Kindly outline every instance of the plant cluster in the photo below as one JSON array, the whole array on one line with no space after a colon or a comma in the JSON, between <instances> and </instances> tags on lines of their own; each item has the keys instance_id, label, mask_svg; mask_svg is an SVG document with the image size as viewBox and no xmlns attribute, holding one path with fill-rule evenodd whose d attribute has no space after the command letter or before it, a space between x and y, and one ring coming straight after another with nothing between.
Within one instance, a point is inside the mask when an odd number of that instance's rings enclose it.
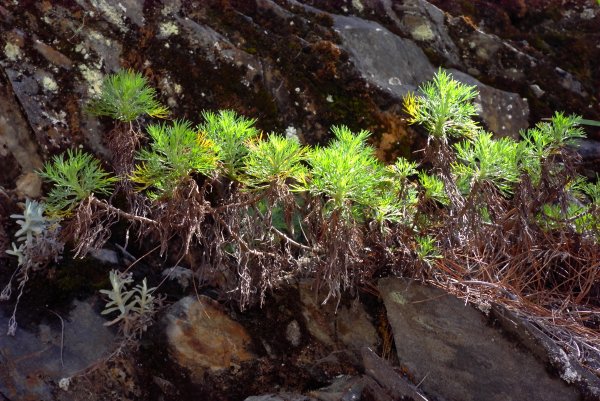
<instances>
[{"instance_id":1,"label":"plant cluster","mask_svg":"<svg viewBox=\"0 0 600 401\"><path fill-rule=\"evenodd\" d=\"M453 286L461 282L482 282L536 299L542 304L566 294L580 304L591 302L591 290L598 282L600 223L600 184L587 181L576 173L575 140L583 136L579 117L559 114L521 133L522 140L496 139L473 120L477 112L471 102L477 95L475 88L461 84L440 69L433 80L405 99L405 109L411 123L423 125L429 136L422 165L400 158L388 167L380 162L368 142L369 131L354 132L343 126L332 127L333 138L327 146L305 147L295 138L276 134L264 135L255 128L255 122L228 110L202 113L201 124L180 120L145 126L147 145L131 147L125 130L112 138L118 148L130 150L111 166L118 176L109 175L93 157L80 152L68 152L67 157L57 156L40 173L53 186L47 200L49 213L62 218L66 239L74 242L78 256L105 243L115 222L123 219L133 224L140 237L158 241L162 253L177 253L178 260L193 252L202 277L223 273L228 279L220 283L225 293L236 294L242 308L257 299L264 300L265 291L299 275L313 275L329 299L383 271L411 275ZM164 109L150 101L155 92L138 89L143 107L118 111L130 92L128 80L119 75L108 77L101 97L91 103L90 110L117 118L138 118L141 113L162 117ZM114 323L145 307L139 302L152 302L146 285L128 291L129 279L112 272L113 290L104 292L111 300L105 312L120 312ZM128 204L118 206L98 198L109 194L113 184L127 192Z\"/></svg>"}]
</instances>

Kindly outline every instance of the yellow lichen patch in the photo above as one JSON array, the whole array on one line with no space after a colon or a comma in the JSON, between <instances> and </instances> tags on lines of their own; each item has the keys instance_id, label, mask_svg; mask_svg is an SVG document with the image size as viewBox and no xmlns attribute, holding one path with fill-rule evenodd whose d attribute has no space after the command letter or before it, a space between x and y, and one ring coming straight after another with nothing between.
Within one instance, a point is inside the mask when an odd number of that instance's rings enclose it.
<instances>
[{"instance_id":1,"label":"yellow lichen patch","mask_svg":"<svg viewBox=\"0 0 600 401\"><path fill-rule=\"evenodd\" d=\"M15 61L19 58L21 57L21 49L16 45L12 43L7 43L4 48L4 53L8 60Z\"/></svg>"}]
</instances>

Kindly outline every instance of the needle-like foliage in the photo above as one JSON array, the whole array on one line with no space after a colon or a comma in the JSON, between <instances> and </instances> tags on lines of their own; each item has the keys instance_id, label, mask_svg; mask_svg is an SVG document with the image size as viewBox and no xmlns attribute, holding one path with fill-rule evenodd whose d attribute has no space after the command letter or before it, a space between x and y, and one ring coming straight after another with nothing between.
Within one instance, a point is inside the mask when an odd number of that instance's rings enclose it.
<instances>
[{"instance_id":1,"label":"needle-like foliage","mask_svg":"<svg viewBox=\"0 0 600 401\"><path fill-rule=\"evenodd\" d=\"M109 194L113 185L118 179L109 175L101 166L99 161L90 155L79 150L73 151L69 149L66 154L55 156L50 163L46 163L40 175L54 185L46 198L46 211L52 215L69 215L80 202L93 194Z\"/></svg>"},{"instance_id":2,"label":"needle-like foliage","mask_svg":"<svg viewBox=\"0 0 600 401\"><path fill-rule=\"evenodd\" d=\"M177 120L170 124L155 124L148 127L147 131L152 141L149 148L142 149L135 158L141 162L136 167L131 177L132 181L140 185L141 190L151 188L147 195L153 199L163 196L171 196L175 187L193 173L209 175L216 169L216 157L213 143L202 134L192 129L191 123L183 120Z\"/></svg>"},{"instance_id":3,"label":"needle-like foliage","mask_svg":"<svg viewBox=\"0 0 600 401\"><path fill-rule=\"evenodd\" d=\"M439 69L433 80L421 85L419 89L423 96L407 95L404 99L404 108L410 118L409 123L419 123L433 136L445 140L449 137L455 137L459 138L472 135L478 128L472 118L478 114L472 102L477 96L476 87L463 84L453 79L449 73Z\"/></svg>"},{"instance_id":4,"label":"needle-like foliage","mask_svg":"<svg viewBox=\"0 0 600 401\"><path fill-rule=\"evenodd\" d=\"M249 152L248 145L251 140L258 136L258 131L254 126L256 120L237 115L233 110L220 110L217 114L209 111L203 111L202 116L206 121L197 128L207 136L214 144L218 158L222 165L225 174L231 177L236 177L238 170L244 163L244 158Z\"/></svg>"},{"instance_id":5,"label":"needle-like foliage","mask_svg":"<svg viewBox=\"0 0 600 401\"><path fill-rule=\"evenodd\" d=\"M244 160L245 164L244 170L245 172L244 182L251 187L256 187L267 186L272 183L283 184L290 178L301 179L306 175L306 168L302 163L306 154L306 148L301 145L296 139L286 138L279 135L271 134L267 140L254 142L249 145L249 152Z\"/></svg>"},{"instance_id":6,"label":"needle-like foliage","mask_svg":"<svg viewBox=\"0 0 600 401\"><path fill-rule=\"evenodd\" d=\"M490 183L507 195L511 193L515 184L520 180L518 143L509 138L493 139L491 133L481 131L471 140L466 140L455 144L458 162L454 164L453 169L458 181L459 186L466 194L477 185L485 182Z\"/></svg>"},{"instance_id":7,"label":"needle-like foliage","mask_svg":"<svg viewBox=\"0 0 600 401\"><path fill-rule=\"evenodd\" d=\"M423 171L419 173L418 178L420 185L422 186L424 199L429 200L435 201L443 205L448 205L450 201L445 191L443 181L434 175L430 175Z\"/></svg>"},{"instance_id":8,"label":"needle-like foliage","mask_svg":"<svg viewBox=\"0 0 600 401\"><path fill-rule=\"evenodd\" d=\"M519 153L520 151L521 168L530 176L533 183L535 184L539 183L542 173L542 164L546 161L555 156L560 154L567 146L576 144L575 140L585 136L584 132L579 126L579 117L574 115L570 117L558 112L547 122L539 122L535 127L522 132L521 133L523 139L520 145Z\"/></svg>"},{"instance_id":9,"label":"needle-like foliage","mask_svg":"<svg viewBox=\"0 0 600 401\"><path fill-rule=\"evenodd\" d=\"M308 154L307 160L312 170L306 188L314 195L324 195L331 210L336 210L348 212L356 205L369 206L373 199L377 197L377 190L384 172L383 168L374 156L373 150L366 142L370 132L363 130L356 134L352 133L349 128L342 126L331 128L335 138L327 147L318 147Z\"/></svg>"},{"instance_id":10,"label":"needle-like foliage","mask_svg":"<svg viewBox=\"0 0 600 401\"><path fill-rule=\"evenodd\" d=\"M130 122L135 120L144 115L159 118L166 118L168 114L168 109L160 104L156 98L156 93L154 89L148 86L147 79L140 74L130 70L122 70L114 74L108 75L103 82L100 96L90 101L87 107L88 112L97 116L107 116L123 122Z\"/></svg>"}]
</instances>

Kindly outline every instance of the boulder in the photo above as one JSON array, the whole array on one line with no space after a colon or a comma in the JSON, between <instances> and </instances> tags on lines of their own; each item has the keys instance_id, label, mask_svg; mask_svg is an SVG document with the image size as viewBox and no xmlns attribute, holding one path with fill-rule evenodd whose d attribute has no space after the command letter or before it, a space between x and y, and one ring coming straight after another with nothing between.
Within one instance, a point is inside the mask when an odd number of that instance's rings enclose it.
<instances>
[{"instance_id":1,"label":"boulder","mask_svg":"<svg viewBox=\"0 0 600 401\"><path fill-rule=\"evenodd\" d=\"M449 401L485 400L489 401L542 399L548 401L581 400L581 395L577 388L550 373L544 363L530 351L506 337L502 331L490 325L485 315L463 301L437 288L423 286L415 282L401 279L388 278L379 281L379 289L387 310L387 315L393 331L399 362L412 374L422 390L430 396Z\"/></svg>"},{"instance_id":2,"label":"boulder","mask_svg":"<svg viewBox=\"0 0 600 401\"><path fill-rule=\"evenodd\" d=\"M163 319L166 326L166 333L170 354L173 360L183 367L189 370L193 381L201 382L206 370L212 371L226 369L255 358L250 348L252 340L242 325L233 320L217 302L203 296L197 298L189 296L182 299L173 305Z\"/></svg>"}]
</instances>

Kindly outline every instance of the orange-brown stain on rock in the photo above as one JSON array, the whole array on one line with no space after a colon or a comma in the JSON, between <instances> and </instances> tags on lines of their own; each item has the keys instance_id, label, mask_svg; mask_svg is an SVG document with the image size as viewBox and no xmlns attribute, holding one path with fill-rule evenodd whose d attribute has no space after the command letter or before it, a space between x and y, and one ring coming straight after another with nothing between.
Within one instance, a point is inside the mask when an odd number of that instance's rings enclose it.
<instances>
[{"instance_id":1,"label":"orange-brown stain on rock","mask_svg":"<svg viewBox=\"0 0 600 401\"><path fill-rule=\"evenodd\" d=\"M230 318L219 304L207 298L201 296L199 300L188 298L182 300L182 313L176 318L172 317L168 327L167 333L173 356L180 364L190 369L195 376L200 376L202 371L206 369L216 370L226 368L238 363L253 359L253 354L248 350L251 340L244 327Z\"/></svg>"}]
</instances>

